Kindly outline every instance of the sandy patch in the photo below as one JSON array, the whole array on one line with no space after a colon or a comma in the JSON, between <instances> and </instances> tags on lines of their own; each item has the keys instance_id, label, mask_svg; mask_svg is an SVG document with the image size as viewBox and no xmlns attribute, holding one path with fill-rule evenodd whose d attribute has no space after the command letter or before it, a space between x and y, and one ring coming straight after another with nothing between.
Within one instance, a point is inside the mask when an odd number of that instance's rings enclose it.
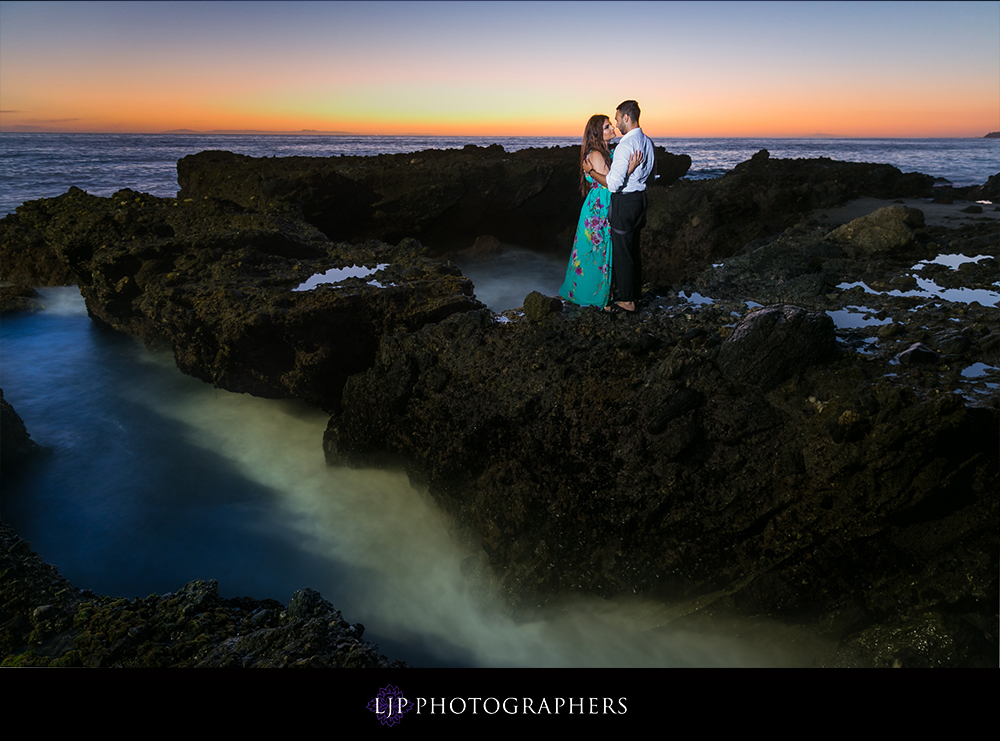
<instances>
[{"instance_id":1,"label":"sandy patch","mask_svg":"<svg viewBox=\"0 0 1000 741\"><path fill-rule=\"evenodd\" d=\"M997 204L987 203L975 204L969 201L957 201L952 204L933 203L928 199L909 198L886 200L868 197L862 197L849 202L840 207L828 209L819 209L810 214L812 219L824 226L838 226L871 213L880 208L895 204L899 204L918 209L923 212L927 226L943 226L949 228L956 228L971 224L995 223L1000 226L1000 211ZM971 205L979 205L984 211L980 214L963 213L961 210Z\"/></svg>"}]
</instances>

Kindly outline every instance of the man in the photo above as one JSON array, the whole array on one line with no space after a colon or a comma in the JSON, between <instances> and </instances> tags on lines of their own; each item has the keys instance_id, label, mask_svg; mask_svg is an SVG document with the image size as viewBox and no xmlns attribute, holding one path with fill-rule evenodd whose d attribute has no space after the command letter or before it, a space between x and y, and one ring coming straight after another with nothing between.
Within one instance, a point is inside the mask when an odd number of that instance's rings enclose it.
<instances>
[{"instance_id":1,"label":"man","mask_svg":"<svg viewBox=\"0 0 1000 741\"><path fill-rule=\"evenodd\" d=\"M614 287L617 301L608 308L613 312L635 312L641 295L642 277L640 246L641 229L646 225L646 185L655 175L655 155L652 141L644 135L639 125L640 108L635 100L626 100L616 110L615 122L622 136L615 153L607 179L607 187L612 192L610 218ZM634 151L642 152L642 160L630 176L628 173L629 158Z\"/></svg>"}]
</instances>

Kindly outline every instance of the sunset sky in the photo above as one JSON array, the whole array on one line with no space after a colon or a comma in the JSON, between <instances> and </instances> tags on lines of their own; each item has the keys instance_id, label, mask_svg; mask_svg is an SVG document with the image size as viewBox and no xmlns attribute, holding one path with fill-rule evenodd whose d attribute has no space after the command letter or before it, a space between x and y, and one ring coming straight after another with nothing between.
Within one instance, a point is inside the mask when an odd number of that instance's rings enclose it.
<instances>
[{"instance_id":1,"label":"sunset sky","mask_svg":"<svg viewBox=\"0 0 1000 741\"><path fill-rule=\"evenodd\" d=\"M653 137L767 136L978 137L1000 129L1000 2L286 2L5 2L0 2L0 131L157 132L178 129L208 130L341 131L363 134L420 134L577 136L591 113L611 113L621 100L636 99L642 108L642 128Z\"/></svg>"}]
</instances>

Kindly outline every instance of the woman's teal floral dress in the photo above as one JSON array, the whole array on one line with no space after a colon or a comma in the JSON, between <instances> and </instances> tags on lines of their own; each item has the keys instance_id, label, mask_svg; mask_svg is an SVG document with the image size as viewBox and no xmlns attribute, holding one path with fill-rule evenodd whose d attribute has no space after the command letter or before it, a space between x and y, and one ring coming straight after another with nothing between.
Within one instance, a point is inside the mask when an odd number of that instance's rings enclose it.
<instances>
[{"instance_id":1,"label":"woman's teal floral dress","mask_svg":"<svg viewBox=\"0 0 1000 741\"><path fill-rule=\"evenodd\" d=\"M612 252L609 221L610 191L587 175L585 180L591 185L582 208L565 279L559 293L561 297L579 305L606 306L609 302Z\"/></svg>"}]
</instances>

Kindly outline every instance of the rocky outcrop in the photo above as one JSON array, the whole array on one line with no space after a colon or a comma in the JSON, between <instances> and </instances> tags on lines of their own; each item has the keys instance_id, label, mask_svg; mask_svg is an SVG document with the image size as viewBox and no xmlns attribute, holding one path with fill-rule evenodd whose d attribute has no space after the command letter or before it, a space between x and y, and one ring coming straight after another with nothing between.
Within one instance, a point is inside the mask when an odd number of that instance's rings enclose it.
<instances>
[{"instance_id":1,"label":"rocky outcrop","mask_svg":"<svg viewBox=\"0 0 1000 741\"><path fill-rule=\"evenodd\" d=\"M572 311L549 315L543 321L497 324L487 312L458 315L414 333L384 337L375 367L347 382L343 413L331 420L324 443L330 463L361 465L401 463L434 494L459 525L480 533L482 566L524 611L563 592L645 593L675 602L724 600L740 609L794 618L825 613L845 637L912 610L961 614L964 626L983 624L980 608L963 607L971 585L940 571L953 558L976 573L973 590L986 605L997 584L987 557L996 540L997 410L966 403L954 394L922 397L883 378L884 370L843 355L834 360L804 353L800 370L776 385L777 377L760 384L752 365L741 380L729 372L728 347L768 345L774 323L748 317L738 332L728 329L726 311L678 312L665 305L648 309L641 324L610 321L596 312ZM829 349L833 329L826 318L788 308L768 312L794 316L804 345Z\"/></svg>"},{"instance_id":2,"label":"rocky outcrop","mask_svg":"<svg viewBox=\"0 0 1000 741\"><path fill-rule=\"evenodd\" d=\"M904 250L913 245L915 240L914 230L925 227L923 213L916 209L894 205L879 209L869 215L854 220L832 231L827 238L847 244L847 254L851 257L864 257L880 253L888 253Z\"/></svg>"},{"instance_id":3,"label":"rocky outcrop","mask_svg":"<svg viewBox=\"0 0 1000 741\"><path fill-rule=\"evenodd\" d=\"M0 279L8 283L25 287L64 285L72 285L76 283L76 275L72 268L59 259L31 218L23 219L15 213L0 219ZM7 305L6 295L3 303Z\"/></svg>"},{"instance_id":4,"label":"rocky outcrop","mask_svg":"<svg viewBox=\"0 0 1000 741\"><path fill-rule=\"evenodd\" d=\"M43 563L5 523L0 522L0 655L0 666L96 667L353 668L401 668L405 665L379 654L377 645L363 640L364 625L348 623L335 607L309 588L294 593L287 607L273 600L221 599L216 581L193 581L174 593L131 599L98 596L71 585L53 566Z\"/></svg>"},{"instance_id":5,"label":"rocky outcrop","mask_svg":"<svg viewBox=\"0 0 1000 741\"><path fill-rule=\"evenodd\" d=\"M836 351L834 324L828 314L807 311L798 307L786 305L773 305L750 312L736 327L719 349L718 360L720 371L731 380L766 391L770 390L782 382L833 356Z\"/></svg>"},{"instance_id":6,"label":"rocky outcrop","mask_svg":"<svg viewBox=\"0 0 1000 741\"><path fill-rule=\"evenodd\" d=\"M833 231L803 224L805 213L861 196L926 195L933 180L885 166L816 160L781 161L760 153L719 180L652 189L643 247L651 284L685 281L681 291L651 291L636 317L578 309L536 292L501 318L480 307L458 269L430 260L417 241L347 243L327 238L399 237L404 227L446 250L450 239L488 251L507 236L512 210L538 215L539 235L575 223L579 204L554 206L567 186L560 152L529 153L508 168L503 151L473 149L463 153L410 155L370 162L254 161L216 152L186 163L181 200L156 199L126 190L101 200L79 192L22 206L17 215L77 276L92 316L155 345L171 346L182 370L236 391L300 398L334 412L323 443L331 463L404 466L441 504L473 547L467 570L499 583L520 611L566 593L634 594L820 624L878 665L975 665L996 660L998 407L987 381L965 378L964 370L992 359L1000 345L996 306L986 298L952 310L907 293L919 283L912 266L947 247L977 258L955 278L945 266L924 265L920 277L993 291L995 230L926 228L916 213L893 208ZM356 264L373 272L324 289L294 291L309 275ZM836 330L829 316L858 308L879 316L879 325ZM688 300L697 288L716 300L701 307ZM487 193L490 173L502 178L502 194ZM559 216L546 222L541 203Z\"/></svg>"},{"instance_id":7,"label":"rocky outcrop","mask_svg":"<svg viewBox=\"0 0 1000 741\"><path fill-rule=\"evenodd\" d=\"M206 152L179 161L180 198L161 199L127 190L99 199L74 188L62 197L29 202L3 221L3 279L30 284L78 282L92 318L140 338L151 348L172 348L180 370L226 389L272 398L296 398L325 409L336 409L345 378L372 365L377 339L384 332L415 328L479 306L470 285L453 266L432 260L414 235L433 240L442 248L457 244L468 247L481 232L516 240L530 233L543 241L575 222L579 205L576 190L577 167L574 147L508 153L498 146L379 157L255 159L225 152ZM306 291L292 290L313 274L354 266L368 266L369 275ZM663 172L683 175L691 160L659 152ZM317 226L353 244L333 242ZM377 237L399 239L395 246L373 240Z\"/></svg>"},{"instance_id":8,"label":"rocky outcrop","mask_svg":"<svg viewBox=\"0 0 1000 741\"><path fill-rule=\"evenodd\" d=\"M990 176L986 183L981 186L970 188L966 193L966 198L970 200L987 200L995 204L1000 203L1000 172L995 175Z\"/></svg>"},{"instance_id":9,"label":"rocky outcrop","mask_svg":"<svg viewBox=\"0 0 1000 741\"><path fill-rule=\"evenodd\" d=\"M39 294L33 289L24 285L1 285L0 290L0 313L11 313L28 312L36 309L38 305Z\"/></svg>"},{"instance_id":10,"label":"rocky outcrop","mask_svg":"<svg viewBox=\"0 0 1000 741\"><path fill-rule=\"evenodd\" d=\"M811 210L835 206L861 196L888 198L930 195L934 178L916 173L903 173L889 165L841 162L825 158L788 160L772 159L766 150L761 150L748 161L740 164L720 178L708 181L683 181L670 188L650 190L648 224L642 235L644 279L654 287L682 282L713 263L735 254L747 243L779 233L802 222Z\"/></svg>"},{"instance_id":11,"label":"rocky outcrop","mask_svg":"<svg viewBox=\"0 0 1000 741\"><path fill-rule=\"evenodd\" d=\"M997 502L1000 413L988 377L974 382L962 369L991 360L1000 344L997 308L974 304L959 309L919 298L893 296L890 283L946 246L977 254L983 229L962 233L916 227L902 247L851 260L852 245L822 229L802 228L779 236L701 274L695 287L718 300L698 306L673 293L649 298L640 315L613 317L568 305L553 313L542 295L526 298L524 317L473 311L414 332L384 336L373 368L348 380L342 413L332 418L323 443L331 464L402 465L431 491L462 531L479 534L472 544L484 579L496 579L522 613L561 594L582 590L602 594L643 593L671 601L820 623L876 666L970 666L995 664ZM855 290L836 286L862 279L887 295L860 294L894 321L836 331L829 315L859 305ZM937 359L934 364L907 364L897 357L922 336ZM961 280L992 280L996 261L981 260ZM881 217L852 224L851 234L879 228ZM800 298L808 308L775 303L779 294ZM771 305L753 311L743 301L765 298Z\"/></svg>"},{"instance_id":12,"label":"rocky outcrop","mask_svg":"<svg viewBox=\"0 0 1000 741\"><path fill-rule=\"evenodd\" d=\"M386 331L409 330L481 306L472 295L473 288L456 267L427 258L419 242L407 239L394 246L372 241L361 245L336 244L301 220L247 210L231 202L209 199L182 203L125 190L103 199L73 189L61 197L25 203L16 214L20 223L28 223L77 278L91 317L141 339L151 348L172 348L180 370L223 388L269 398L297 398L324 409L336 408L345 378L372 365L378 337ZM369 273L302 291L294 290L314 274L365 265Z\"/></svg>"},{"instance_id":13,"label":"rocky outcrop","mask_svg":"<svg viewBox=\"0 0 1000 741\"><path fill-rule=\"evenodd\" d=\"M579 147L532 148L509 153L500 146L478 147L470 144L461 150L428 150L416 153L372 156L256 158L216 150L188 156L178 162L179 199L223 198L255 210L291 208L334 241L362 241L370 238L393 243L407 236L419 239L436 254L467 248L480 236L491 235L505 242L536 249L565 249L580 212ZM661 185L670 185L686 174L691 162L688 155L673 155L658 147L657 158Z\"/></svg>"},{"instance_id":14,"label":"rocky outcrop","mask_svg":"<svg viewBox=\"0 0 1000 741\"><path fill-rule=\"evenodd\" d=\"M24 423L13 407L4 399L2 389L0 389L0 465L7 474L28 457L39 452L41 448L31 439Z\"/></svg>"},{"instance_id":15,"label":"rocky outcrop","mask_svg":"<svg viewBox=\"0 0 1000 741\"><path fill-rule=\"evenodd\" d=\"M408 237L418 238L436 255L469 248L481 237L541 249L567 250L579 212L577 147L523 150L509 154L497 145L484 148L469 146L462 150L429 150L413 154L322 158L253 158L226 152L205 152L183 158L178 164L181 206L218 198L237 204L246 212L268 212L287 223L303 219L336 243L374 239L392 243ZM915 173L904 174L892 166L826 160L774 160L765 149L721 178L707 181L678 181L691 166L688 155L674 155L657 148L660 187L650 189L649 221L642 238L646 281L655 286L672 284L739 250L745 244L795 225L812 209L837 205L859 196L896 197L930 194L934 179ZM10 216L2 222L5 243L0 254L0 273L8 280L33 285L46 284L45 269L31 267L31 259L48 265L53 281L72 282L62 262L46 254L47 243L33 218Z\"/></svg>"}]
</instances>

